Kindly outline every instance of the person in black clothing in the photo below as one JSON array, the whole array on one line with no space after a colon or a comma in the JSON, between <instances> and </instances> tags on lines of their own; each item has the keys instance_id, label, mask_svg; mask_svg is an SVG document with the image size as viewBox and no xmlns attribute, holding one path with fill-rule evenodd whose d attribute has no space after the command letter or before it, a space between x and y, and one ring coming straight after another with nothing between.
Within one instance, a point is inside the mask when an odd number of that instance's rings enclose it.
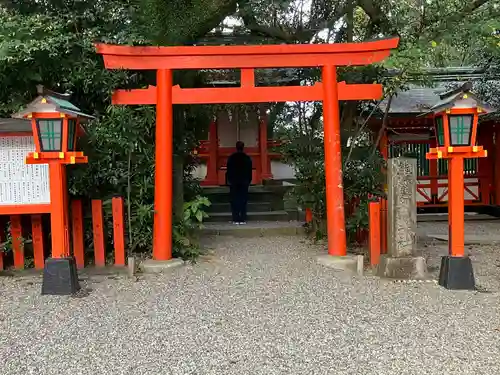
<instances>
[{"instance_id":1,"label":"person in black clothing","mask_svg":"<svg viewBox=\"0 0 500 375\"><path fill-rule=\"evenodd\" d=\"M231 205L233 224L245 224L246 221L247 211L248 189L252 179L252 163L251 159L244 151L244 143L239 140L236 144L236 152L229 157L227 163L227 181L230 187Z\"/></svg>"}]
</instances>

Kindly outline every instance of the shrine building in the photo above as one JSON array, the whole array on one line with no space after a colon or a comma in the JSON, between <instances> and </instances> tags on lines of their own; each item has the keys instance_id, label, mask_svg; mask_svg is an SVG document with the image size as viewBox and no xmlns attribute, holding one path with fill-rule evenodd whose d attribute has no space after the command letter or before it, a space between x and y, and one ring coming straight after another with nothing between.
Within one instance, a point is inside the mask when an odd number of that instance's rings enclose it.
<instances>
[{"instance_id":1,"label":"shrine building","mask_svg":"<svg viewBox=\"0 0 500 375\"><path fill-rule=\"evenodd\" d=\"M404 156L417 157L418 178L417 203L420 208L430 207L435 208L447 206L448 194L447 160L427 160L425 156L431 147L435 147L436 139L432 115L423 116L432 106L440 100L440 94L469 81L473 84L483 77L483 72L474 68L448 68L444 69L429 69L427 77L432 83L428 86L412 82L407 90L402 90L393 97L388 113L388 121L382 133L379 149L385 158ZM274 149L280 142L272 137L272 126L269 122L266 105L261 105L254 111L241 111L241 107L234 110L221 110L209 126L206 139L201 141L197 154L201 162L193 174L201 180L203 186L225 186L225 171L227 158L233 151L237 140L244 141L246 151L252 158L254 167L252 184L259 185L269 181L277 183L281 181L293 181L294 177L293 167L282 162L279 154ZM477 141L489 152L486 158L466 160L464 168L465 179L464 196L466 206L489 206L500 205L500 151L496 153L496 147L500 134L500 120L494 115L481 116ZM383 125L383 117L389 100L385 99L369 123L375 140ZM227 85L234 82L220 81L212 84ZM284 78L281 85L293 80Z\"/></svg>"}]
</instances>

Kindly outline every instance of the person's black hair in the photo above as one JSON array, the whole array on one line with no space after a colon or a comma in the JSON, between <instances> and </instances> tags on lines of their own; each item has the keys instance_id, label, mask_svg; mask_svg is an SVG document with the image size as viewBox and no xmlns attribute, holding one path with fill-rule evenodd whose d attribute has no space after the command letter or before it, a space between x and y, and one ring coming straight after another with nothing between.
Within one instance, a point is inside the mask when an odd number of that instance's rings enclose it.
<instances>
[{"instance_id":1,"label":"person's black hair","mask_svg":"<svg viewBox=\"0 0 500 375\"><path fill-rule=\"evenodd\" d=\"M237 141L236 144L236 150L241 152L242 150L243 152L244 147L244 143L241 141Z\"/></svg>"}]
</instances>

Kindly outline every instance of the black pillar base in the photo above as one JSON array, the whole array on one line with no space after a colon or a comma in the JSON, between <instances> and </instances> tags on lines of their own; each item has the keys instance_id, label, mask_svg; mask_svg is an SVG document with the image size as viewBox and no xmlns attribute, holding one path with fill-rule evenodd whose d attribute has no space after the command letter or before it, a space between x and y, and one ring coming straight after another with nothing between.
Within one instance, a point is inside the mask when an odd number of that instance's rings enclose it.
<instances>
[{"instance_id":1,"label":"black pillar base","mask_svg":"<svg viewBox=\"0 0 500 375\"><path fill-rule=\"evenodd\" d=\"M46 259L43 274L42 295L71 295L80 290L80 287L78 279L76 264L74 257L69 257L67 258L50 258Z\"/></svg>"},{"instance_id":2,"label":"black pillar base","mask_svg":"<svg viewBox=\"0 0 500 375\"><path fill-rule=\"evenodd\" d=\"M466 256L462 257L443 256L442 258L439 279L439 285L443 286L444 288L456 290L475 290L475 282L472 264L470 258Z\"/></svg>"}]
</instances>

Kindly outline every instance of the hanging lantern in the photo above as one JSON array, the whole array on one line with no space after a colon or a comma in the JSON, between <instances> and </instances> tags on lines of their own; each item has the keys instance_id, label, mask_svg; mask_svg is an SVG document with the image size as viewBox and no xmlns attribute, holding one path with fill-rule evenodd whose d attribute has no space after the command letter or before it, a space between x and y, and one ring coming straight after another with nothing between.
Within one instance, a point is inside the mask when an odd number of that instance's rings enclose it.
<instances>
[{"instance_id":1,"label":"hanging lantern","mask_svg":"<svg viewBox=\"0 0 500 375\"><path fill-rule=\"evenodd\" d=\"M37 134L38 144L41 152L58 151L56 152L62 151L62 147L63 119L35 119L36 125L35 130Z\"/></svg>"},{"instance_id":2,"label":"hanging lantern","mask_svg":"<svg viewBox=\"0 0 500 375\"><path fill-rule=\"evenodd\" d=\"M67 126L68 132L68 151L75 151L76 147L77 133L78 120L76 119L69 119L68 122L68 128Z\"/></svg>"},{"instance_id":3,"label":"hanging lantern","mask_svg":"<svg viewBox=\"0 0 500 375\"><path fill-rule=\"evenodd\" d=\"M461 108L458 114L453 109L445 111L444 113L438 113L434 119L437 144L440 147L474 146L476 143L476 139L478 123L478 108Z\"/></svg>"},{"instance_id":4,"label":"hanging lantern","mask_svg":"<svg viewBox=\"0 0 500 375\"><path fill-rule=\"evenodd\" d=\"M25 109L13 115L14 118L26 118L32 120L32 128L37 152L49 152L64 153L76 151L76 143L82 121L93 118L92 116L82 113L80 109L68 101L70 94L60 94L45 89L41 86L37 87L39 96L34 101L27 105Z\"/></svg>"},{"instance_id":5,"label":"hanging lantern","mask_svg":"<svg viewBox=\"0 0 500 375\"><path fill-rule=\"evenodd\" d=\"M440 147L444 147L445 145L444 135L443 116L436 116L434 122L435 120L435 132L437 141L437 145Z\"/></svg>"},{"instance_id":6,"label":"hanging lantern","mask_svg":"<svg viewBox=\"0 0 500 375\"><path fill-rule=\"evenodd\" d=\"M446 151L451 151L455 147L461 147L476 146L476 141L478 130L478 119L480 115L489 111L485 109L486 106L480 102L476 96L470 92L472 86L469 82L458 89L445 93L440 96L440 101L425 115L434 114L434 120L435 134L438 147L444 147Z\"/></svg>"}]
</instances>

